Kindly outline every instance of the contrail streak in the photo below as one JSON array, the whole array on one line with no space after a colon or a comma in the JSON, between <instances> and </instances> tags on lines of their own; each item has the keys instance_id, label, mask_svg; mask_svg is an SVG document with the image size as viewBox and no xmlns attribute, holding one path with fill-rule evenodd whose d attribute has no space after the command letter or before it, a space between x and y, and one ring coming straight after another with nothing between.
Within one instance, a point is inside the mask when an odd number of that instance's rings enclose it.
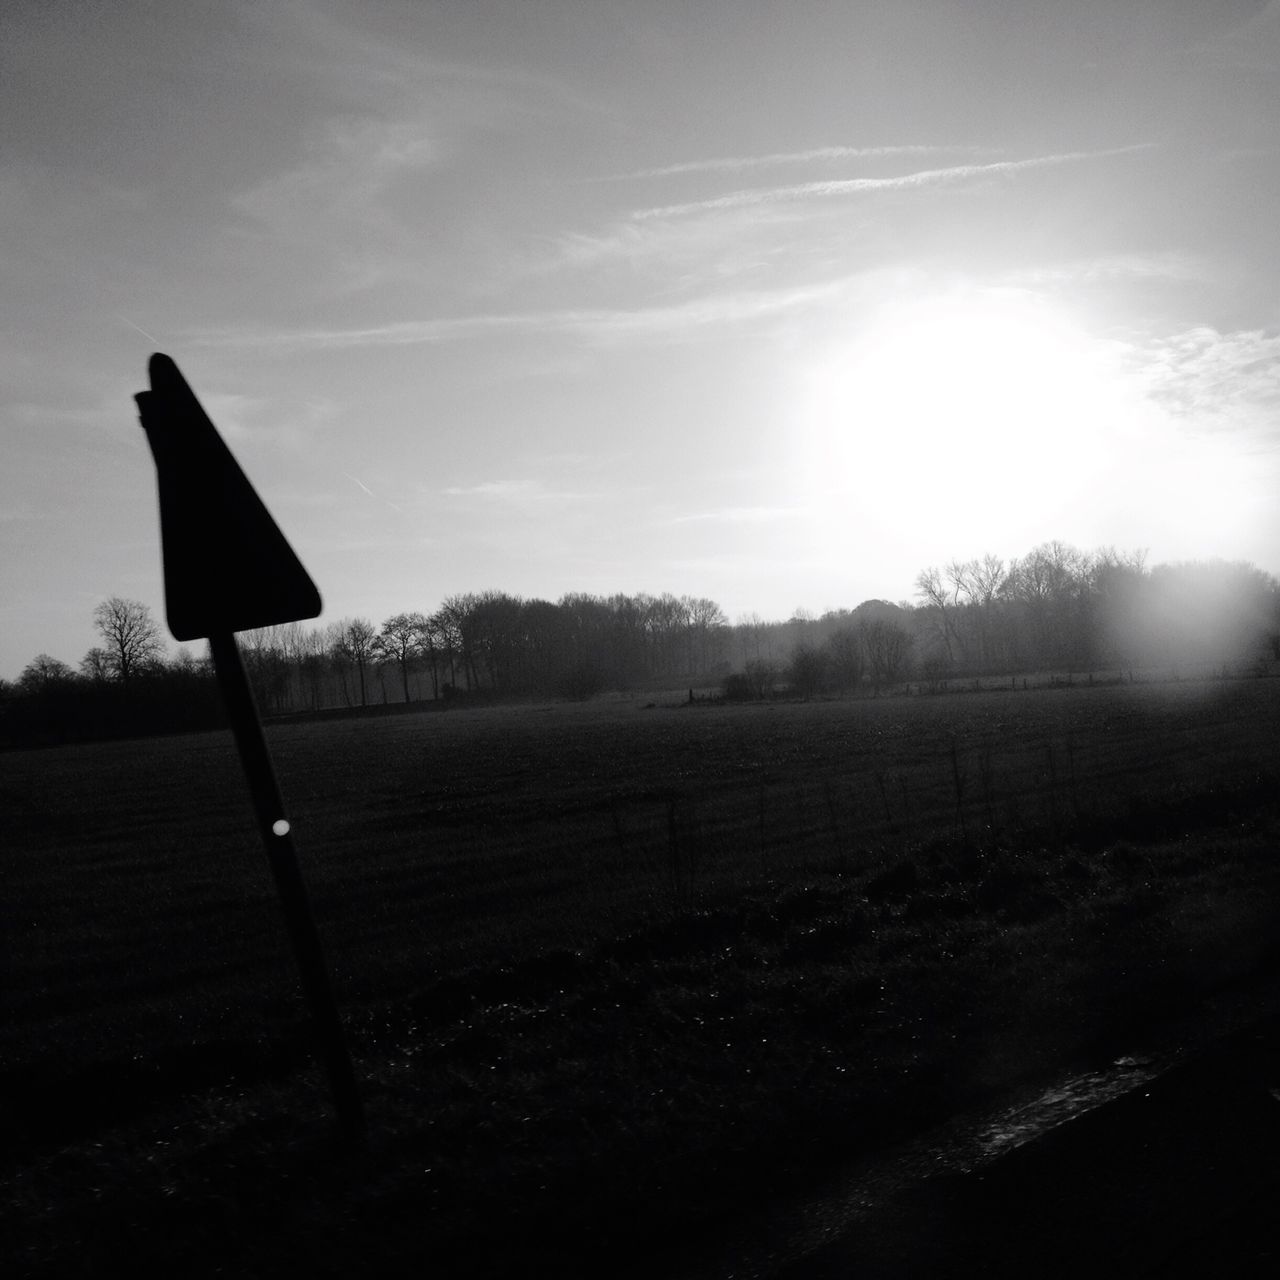
<instances>
[{"instance_id":1,"label":"contrail streak","mask_svg":"<svg viewBox=\"0 0 1280 1280\"><path fill-rule=\"evenodd\" d=\"M703 172L730 172L777 165L796 164L818 161L890 158L904 156L917 156L950 151L977 151L981 149L966 145L925 144L857 147L849 146L827 146L792 152L781 152L750 156L724 157L688 161L612 175L600 180L607 181L660 177Z\"/></svg>"},{"instance_id":2,"label":"contrail streak","mask_svg":"<svg viewBox=\"0 0 1280 1280\"><path fill-rule=\"evenodd\" d=\"M394 503L373 492L365 483L352 473L344 472L344 474L356 484L366 495L400 513L402 509Z\"/></svg>"},{"instance_id":3,"label":"contrail streak","mask_svg":"<svg viewBox=\"0 0 1280 1280\"><path fill-rule=\"evenodd\" d=\"M117 318L149 340L154 346L158 347L161 345L158 339L141 327L120 313L115 313Z\"/></svg>"},{"instance_id":4,"label":"contrail streak","mask_svg":"<svg viewBox=\"0 0 1280 1280\"><path fill-rule=\"evenodd\" d=\"M972 164L920 171L899 176L826 180L780 187L747 189L704 200L637 210L631 216L636 221L780 202L872 192L948 185L1027 170L1131 153L1149 149L1152 144L1139 144L1089 152L1074 152L983 164Z\"/></svg>"}]
</instances>

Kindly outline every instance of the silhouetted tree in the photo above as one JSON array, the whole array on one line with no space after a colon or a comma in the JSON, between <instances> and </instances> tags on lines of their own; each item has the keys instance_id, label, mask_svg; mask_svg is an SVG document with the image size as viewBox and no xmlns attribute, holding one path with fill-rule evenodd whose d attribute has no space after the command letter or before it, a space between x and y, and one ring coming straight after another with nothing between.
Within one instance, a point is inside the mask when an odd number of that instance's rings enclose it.
<instances>
[{"instance_id":1,"label":"silhouetted tree","mask_svg":"<svg viewBox=\"0 0 1280 1280\"><path fill-rule=\"evenodd\" d=\"M521 623L525 652L524 683L527 688L541 692L553 692L559 680L565 653L565 618L557 605L544 599L532 599L524 602L521 609Z\"/></svg>"},{"instance_id":2,"label":"silhouetted tree","mask_svg":"<svg viewBox=\"0 0 1280 1280\"><path fill-rule=\"evenodd\" d=\"M437 700L440 696L440 683L439 679L441 666L447 659L447 636L438 614L434 614L423 617L419 628L417 644L418 653L426 660L432 683L432 697Z\"/></svg>"},{"instance_id":3,"label":"silhouetted tree","mask_svg":"<svg viewBox=\"0 0 1280 1280\"><path fill-rule=\"evenodd\" d=\"M246 671L260 705L268 712L281 713L288 709L290 702L290 661L288 649L289 635L285 626L277 625L241 633L238 641Z\"/></svg>"},{"instance_id":4,"label":"silhouetted tree","mask_svg":"<svg viewBox=\"0 0 1280 1280\"><path fill-rule=\"evenodd\" d=\"M133 677L157 661L163 652L161 633L147 606L138 601L113 596L94 609L94 623L104 642L106 668L114 677L127 684Z\"/></svg>"},{"instance_id":5,"label":"silhouetted tree","mask_svg":"<svg viewBox=\"0 0 1280 1280\"><path fill-rule=\"evenodd\" d=\"M961 642L955 620L958 586L954 577L945 581L943 575L935 566L921 571L916 580L917 595L923 602L923 614L931 624L935 640L941 647L947 667L955 667L957 658L956 650Z\"/></svg>"},{"instance_id":6,"label":"silhouetted tree","mask_svg":"<svg viewBox=\"0 0 1280 1280\"><path fill-rule=\"evenodd\" d=\"M421 612L398 613L385 620L377 638L378 648L399 665L405 703L410 702L409 677L410 663L421 651L426 638L427 620Z\"/></svg>"},{"instance_id":7,"label":"silhouetted tree","mask_svg":"<svg viewBox=\"0 0 1280 1280\"><path fill-rule=\"evenodd\" d=\"M827 638L824 646L830 678L835 687L843 694L856 689L863 679L865 664L863 645L857 633L850 626L842 626Z\"/></svg>"},{"instance_id":8,"label":"silhouetted tree","mask_svg":"<svg viewBox=\"0 0 1280 1280\"><path fill-rule=\"evenodd\" d=\"M793 691L807 701L822 692L827 670L827 655L825 651L808 643L802 642L796 646L787 668L787 677Z\"/></svg>"},{"instance_id":9,"label":"silhouetted tree","mask_svg":"<svg viewBox=\"0 0 1280 1280\"><path fill-rule=\"evenodd\" d=\"M682 658L688 615L688 604L667 592L650 602L647 614L648 631L653 655L653 674L659 675L686 674L689 665Z\"/></svg>"},{"instance_id":10,"label":"silhouetted tree","mask_svg":"<svg viewBox=\"0 0 1280 1280\"><path fill-rule=\"evenodd\" d=\"M724 632L727 625L727 619L721 607L713 600L703 597L691 598L685 597L688 614L688 625L691 634L690 655L690 674L701 674L710 672L722 661Z\"/></svg>"},{"instance_id":11,"label":"silhouetted tree","mask_svg":"<svg viewBox=\"0 0 1280 1280\"><path fill-rule=\"evenodd\" d=\"M650 674L652 670L648 616L651 598L643 594L632 596L617 593L606 601L610 616L609 649L604 665L610 682L620 688L630 687Z\"/></svg>"},{"instance_id":12,"label":"silhouetted tree","mask_svg":"<svg viewBox=\"0 0 1280 1280\"><path fill-rule=\"evenodd\" d=\"M38 695L44 694L54 689L68 685L75 679L74 673L68 664L42 652L29 662L20 674L17 684L22 693Z\"/></svg>"},{"instance_id":13,"label":"silhouetted tree","mask_svg":"<svg viewBox=\"0 0 1280 1280\"><path fill-rule=\"evenodd\" d=\"M612 648L615 614L608 601L586 593L574 593L562 597L558 604L562 616L564 653L558 666L557 689L563 696L582 698L593 696L606 682L618 684L617 671L605 671L613 657Z\"/></svg>"},{"instance_id":14,"label":"silhouetted tree","mask_svg":"<svg viewBox=\"0 0 1280 1280\"><path fill-rule=\"evenodd\" d=\"M361 707L367 706L367 693L366 672L367 666L377 658L374 644L377 634L372 622L364 618L347 618L336 625L334 649L341 659L354 665L357 671Z\"/></svg>"},{"instance_id":15,"label":"silhouetted tree","mask_svg":"<svg viewBox=\"0 0 1280 1280\"><path fill-rule=\"evenodd\" d=\"M1001 592L1016 607L1015 618L1017 653L1023 664L1040 667L1073 665L1073 659L1079 650L1081 614L1079 607L1082 590L1087 588L1090 570L1089 557L1077 549L1057 540L1039 545L1021 559L1012 561Z\"/></svg>"},{"instance_id":16,"label":"silhouetted tree","mask_svg":"<svg viewBox=\"0 0 1280 1280\"><path fill-rule=\"evenodd\" d=\"M957 598L963 598L972 641L969 647L970 658L982 670L989 669L993 661L994 610L999 593L1005 578L1004 560L988 552L982 559L950 563L947 570L955 589Z\"/></svg>"},{"instance_id":17,"label":"silhouetted tree","mask_svg":"<svg viewBox=\"0 0 1280 1280\"><path fill-rule=\"evenodd\" d=\"M859 632L873 676L876 692L885 686L894 684L905 675L912 642L911 636L903 627L883 618L860 621Z\"/></svg>"},{"instance_id":18,"label":"silhouetted tree","mask_svg":"<svg viewBox=\"0 0 1280 1280\"><path fill-rule=\"evenodd\" d=\"M81 660L79 667L80 675L97 684L110 679L111 673L108 653L103 647L96 646L89 649Z\"/></svg>"},{"instance_id":19,"label":"silhouetted tree","mask_svg":"<svg viewBox=\"0 0 1280 1280\"><path fill-rule=\"evenodd\" d=\"M757 612L740 616L734 628L741 651L741 656L744 667L751 660L759 660L766 656L763 650L764 641L768 625Z\"/></svg>"},{"instance_id":20,"label":"silhouetted tree","mask_svg":"<svg viewBox=\"0 0 1280 1280\"><path fill-rule=\"evenodd\" d=\"M464 681L468 689L476 689L479 682L475 651L476 634L474 614L478 597L471 593L448 596L442 603L436 615L447 637L451 676L450 683L456 685L456 666L461 666Z\"/></svg>"},{"instance_id":21,"label":"silhouetted tree","mask_svg":"<svg viewBox=\"0 0 1280 1280\"><path fill-rule=\"evenodd\" d=\"M487 674L489 687L496 692L507 693L519 690L524 686L525 664L527 657L524 632L523 603L519 598L500 591L486 591L473 598L467 620L473 659Z\"/></svg>"},{"instance_id":22,"label":"silhouetted tree","mask_svg":"<svg viewBox=\"0 0 1280 1280\"><path fill-rule=\"evenodd\" d=\"M752 658L745 663L744 672L753 696L757 700L763 700L771 695L778 675L777 667L771 660Z\"/></svg>"}]
</instances>

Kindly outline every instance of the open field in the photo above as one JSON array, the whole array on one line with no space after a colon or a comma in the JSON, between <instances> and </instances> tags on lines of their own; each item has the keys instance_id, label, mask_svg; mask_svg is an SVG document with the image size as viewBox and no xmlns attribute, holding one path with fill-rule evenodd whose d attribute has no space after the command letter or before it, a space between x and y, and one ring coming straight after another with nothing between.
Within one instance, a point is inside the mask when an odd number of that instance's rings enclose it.
<instances>
[{"instance_id":1,"label":"open field","mask_svg":"<svg viewBox=\"0 0 1280 1280\"><path fill-rule=\"evenodd\" d=\"M289 958L230 739L213 734L0 754L5 942L11 992L0 1044L5 1124L18 1162L4 1174L20 1269L58 1271L125 1247L188 1275L219 1266L278 1271L291 1250L309 1249L307 1269L337 1274L391 1259L431 1258L464 1274L502 1273L505 1257L546 1251L564 1272L674 1238L865 1147L1056 1066L1127 1046L1146 1021L1186 1009L1271 960L1279 887L1276 741L1280 680L1249 680L975 693L807 704L648 706L622 700L275 725L269 732L368 1095L370 1149L344 1158L327 1146L322 1092L306 1061Z\"/></svg>"}]
</instances>

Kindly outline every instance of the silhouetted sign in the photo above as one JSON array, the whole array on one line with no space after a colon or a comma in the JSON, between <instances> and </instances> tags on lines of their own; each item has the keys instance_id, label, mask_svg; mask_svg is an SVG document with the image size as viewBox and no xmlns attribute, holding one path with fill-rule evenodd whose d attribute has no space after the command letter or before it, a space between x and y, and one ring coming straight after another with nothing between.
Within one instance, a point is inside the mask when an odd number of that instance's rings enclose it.
<instances>
[{"instance_id":1,"label":"silhouetted sign","mask_svg":"<svg viewBox=\"0 0 1280 1280\"><path fill-rule=\"evenodd\" d=\"M319 592L171 358L157 352L149 361L150 391L135 396L157 469L168 627L177 640L187 641L314 617L322 610Z\"/></svg>"},{"instance_id":2,"label":"silhouetted sign","mask_svg":"<svg viewBox=\"0 0 1280 1280\"><path fill-rule=\"evenodd\" d=\"M317 589L201 407L173 360L157 353L149 360L150 391L135 396L157 469L167 613L170 630L179 641L208 637L212 659L242 763L311 1015L317 1051L328 1072L337 1114L346 1140L358 1144L364 1129L362 1104L324 956L263 731L234 632L316 616L322 607Z\"/></svg>"}]
</instances>

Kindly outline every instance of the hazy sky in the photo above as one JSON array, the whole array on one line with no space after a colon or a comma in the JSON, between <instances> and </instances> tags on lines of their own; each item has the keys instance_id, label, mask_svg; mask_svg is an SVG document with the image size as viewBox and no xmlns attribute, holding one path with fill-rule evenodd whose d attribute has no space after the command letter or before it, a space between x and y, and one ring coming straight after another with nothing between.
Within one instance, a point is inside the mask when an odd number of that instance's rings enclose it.
<instances>
[{"instance_id":1,"label":"hazy sky","mask_svg":"<svg viewBox=\"0 0 1280 1280\"><path fill-rule=\"evenodd\" d=\"M910 597L918 570L954 557L1019 554L1048 538L1149 550L1153 561L1220 554L1280 571L1280 6L1229 0L982 0L807 3L164 3L9 3L0 19L0 530L0 674L11 678L40 650L75 664L93 642L92 606L113 593L163 608L153 466L132 405L152 349L174 355L318 582L329 618L434 608L446 593L494 588L555 599L567 590L708 594L736 618Z\"/></svg>"}]
</instances>

